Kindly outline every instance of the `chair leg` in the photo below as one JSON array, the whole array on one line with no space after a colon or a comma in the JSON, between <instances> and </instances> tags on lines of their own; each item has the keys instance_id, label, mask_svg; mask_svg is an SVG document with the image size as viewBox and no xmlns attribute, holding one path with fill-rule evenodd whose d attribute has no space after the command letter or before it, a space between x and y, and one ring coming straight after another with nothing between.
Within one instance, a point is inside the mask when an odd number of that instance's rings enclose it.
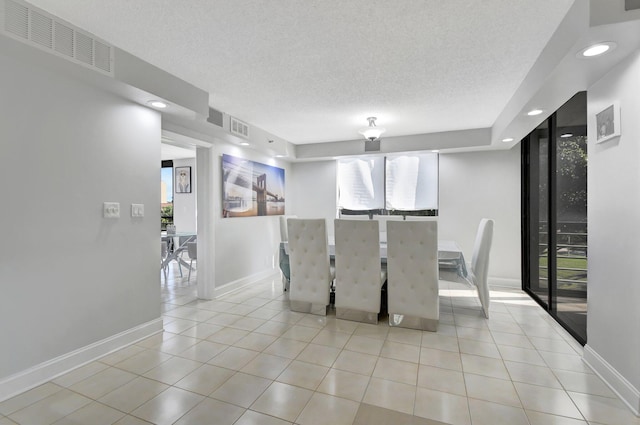
<instances>
[{"instance_id":1,"label":"chair leg","mask_svg":"<svg viewBox=\"0 0 640 425\"><path fill-rule=\"evenodd\" d=\"M182 279L183 275L181 267L180 259L178 256L176 259L177 266L178 265L180 276Z\"/></svg>"},{"instance_id":2,"label":"chair leg","mask_svg":"<svg viewBox=\"0 0 640 425\"><path fill-rule=\"evenodd\" d=\"M192 269L192 264L193 260L191 258L189 266L188 281L189 283L190 281L190 277Z\"/></svg>"}]
</instances>

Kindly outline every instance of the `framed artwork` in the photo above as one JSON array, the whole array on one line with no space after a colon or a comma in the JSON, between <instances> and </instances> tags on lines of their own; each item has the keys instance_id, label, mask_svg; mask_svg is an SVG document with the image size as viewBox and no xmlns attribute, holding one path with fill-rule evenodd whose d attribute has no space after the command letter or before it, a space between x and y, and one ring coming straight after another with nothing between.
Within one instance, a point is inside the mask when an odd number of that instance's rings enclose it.
<instances>
[{"instance_id":1,"label":"framed artwork","mask_svg":"<svg viewBox=\"0 0 640 425\"><path fill-rule=\"evenodd\" d=\"M596 143L604 142L620 136L620 108L618 103L615 102L596 114L596 126L597 132Z\"/></svg>"},{"instance_id":2,"label":"framed artwork","mask_svg":"<svg viewBox=\"0 0 640 425\"><path fill-rule=\"evenodd\" d=\"M175 167L175 193L191 193L191 166L185 166L183 167Z\"/></svg>"},{"instance_id":3,"label":"framed artwork","mask_svg":"<svg viewBox=\"0 0 640 425\"><path fill-rule=\"evenodd\" d=\"M222 217L241 217L279 215L285 215L285 170L280 168L224 154L222 158Z\"/></svg>"}]
</instances>

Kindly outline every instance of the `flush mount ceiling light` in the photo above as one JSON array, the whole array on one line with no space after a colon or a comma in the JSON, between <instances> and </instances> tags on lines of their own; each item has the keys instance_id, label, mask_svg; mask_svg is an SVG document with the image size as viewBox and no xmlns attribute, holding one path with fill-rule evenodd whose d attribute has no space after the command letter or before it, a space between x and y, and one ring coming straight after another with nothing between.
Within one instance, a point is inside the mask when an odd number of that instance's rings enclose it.
<instances>
[{"instance_id":1,"label":"flush mount ceiling light","mask_svg":"<svg viewBox=\"0 0 640 425\"><path fill-rule=\"evenodd\" d=\"M368 127L361 128L358 132L364 136L367 140L373 141L379 139L381 135L387 130L383 128L376 126L375 122L377 118L375 117L369 117L367 118L369 125Z\"/></svg>"},{"instance_id":2,"label":"flush mount ceiling light","mask_svg":"<svg viewBox=\"0 0 640 425\"><path fill-rule=\"evenodd\" d=\"M165 102L157 100L153 100L148 102L149 105L155 108L162 109L164 109L168 107L168 106Z\"/></svg>"},{"instance_id":3,"label":"flush mount ceiling light","mask_svg":"<svg viewBox=\"0 0 640 425\"><path fill-rule=\"evenodd\" d=\"M543 110L539 109L534 109L527 112L528 117L529 116L535 116L539 115L543 113Z\"/></svg>"},{"instance_id":4,"label":"flush mount ceiling light","mask_svg":"<svg viewBox=\"0 0 640 425\"><path fill-rule=\"evenodd\" d=\"M240 145L243 146L248 146L251 144L247 142L240 142Z\"/></svg>"},{"instance_id":5,"label":"flush mount ceiling light","mask_svg":"<svg viewBox=\"0 0 640 425\"><path fill-rule=\"evenodd\" d=\"M580 57L592 57L601 55L605 53L614 49L617 45L613 42L602 42L590 46L580 51L578 55Z\"/></svg>"},{"instance_id":6,"label":"flush mount ceiling light","mask_svg":"<svg viewBox=\"0 0 640 425\"><path fill-rule=\"evenodd\" d=\"M573 134L571 133L563 133L565 134L561 134L560 137L563 138L568 138L573 136Z\"/></svg>"},{"instance_id":7,"label":"flush mount ceiling light","mask_svg":"<svg viewBox=\"0 0 640 425\"><path fill-rule=\"evenodd\" d=\"M511 142L515 139L511 138L506 138L502 139L502 142L509 143L507 142Z\"/></svg>"}]
</instances>

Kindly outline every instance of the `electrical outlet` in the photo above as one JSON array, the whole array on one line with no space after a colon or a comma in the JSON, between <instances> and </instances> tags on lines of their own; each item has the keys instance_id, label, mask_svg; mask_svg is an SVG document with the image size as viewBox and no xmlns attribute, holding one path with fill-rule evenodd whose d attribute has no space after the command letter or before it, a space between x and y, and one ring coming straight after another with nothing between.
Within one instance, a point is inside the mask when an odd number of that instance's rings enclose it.
<instances>
[{"instance_id":1,"label":"electrical outlet","mask_svg":"<svg viewBox=\"0 0 640 425\"><path fill-rule=\"evenodd\" d=\"M139 218L144 217L144 204L131 204L131 217L135 218Z\"/></svg>"},{"instance_id":2,"label":"electrical outlet","mask_svg":"<svg viewBox=\"0 0 640 425\"><path fill-rule=\"evenodd\" d=\"M116 202L104 202L103 205L103 217L106 218L119 218L120 216L120 204Z\"/></svg>"}]
</instances>

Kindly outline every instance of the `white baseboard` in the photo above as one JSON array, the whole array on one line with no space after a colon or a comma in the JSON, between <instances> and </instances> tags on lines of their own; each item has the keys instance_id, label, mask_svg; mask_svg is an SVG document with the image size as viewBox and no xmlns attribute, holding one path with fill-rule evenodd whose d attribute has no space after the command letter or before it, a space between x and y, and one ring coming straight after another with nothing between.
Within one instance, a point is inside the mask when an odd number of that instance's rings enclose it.
<instances>
[{"instance_id":1,"label":"white baseboard","mask_svg":"<svg viewBox=\"0 0 640 425\"><path fill-rule=\"evenodd\" d=\"M623 376L594 350L588 344L584 348L584 355L583 360L620 398L633 412L636 416L640 416L640 391L636 388Z\"/></svg>"},{"instance_id":2,"label":"white baseboard","mask_svg":"<svg viewBox=\"0 0 640 425\"><path fill-rule=\"evenodd\" d=\"M218 285L214 290L214 298L233 292L258 281L271 277L279 277L280 273L279 269L267 269L267 270L253 274L231 282L225 284L218 287Z\"/></svg>"},{"instance_id":3,"label":"white baseboard","mask_svg":"<svg viewBox=\"0 0 640 425\"><path fill-rule=\"evenodd\" d=\"M33 388L94 360L152 335L163 330L163 322L161 317L125 331L58 357L47 361L0 380L0 402Z\"/></svg>"}]
</instances>

